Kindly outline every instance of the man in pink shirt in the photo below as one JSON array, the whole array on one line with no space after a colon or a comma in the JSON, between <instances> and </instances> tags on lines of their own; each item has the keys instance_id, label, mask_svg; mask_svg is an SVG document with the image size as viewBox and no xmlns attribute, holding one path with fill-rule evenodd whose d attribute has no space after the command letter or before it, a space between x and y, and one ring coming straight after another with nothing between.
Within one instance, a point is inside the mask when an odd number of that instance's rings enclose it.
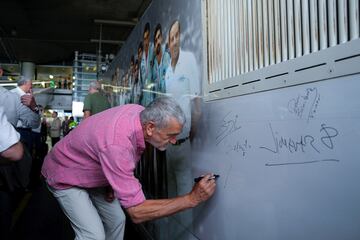
<instances>
[{"instance_id":1,"label":"man in pink shirt","mask_svg":"<svg viewBox=\"0 0 360 240\"><path fill-rule=\"evenodd\" d=\"M125 216L120 206L124 207L134 223L138 223L166 216L194 207L210 198L214 193L216 184L211 174L207 174L201 181L194 185L190 193L172 199L146 200L139 182L134 175L134 171L147 142L161 150L165 150L168 144L175 144L177 135L181 133L185 120L185 115L179 106L172 98L162 97L156 99L145 108L139 105L131 104L113 108L92 116L85 120L69 134L58 143L46 157L42 169L42 173L46 179L50 190L57 199L65 214L70 220L76 235L76 239L123 239L125 220ZM110 185L114 192L115 196L119 201L113 200L107 191Z\"/></svg>"}]
</instances>

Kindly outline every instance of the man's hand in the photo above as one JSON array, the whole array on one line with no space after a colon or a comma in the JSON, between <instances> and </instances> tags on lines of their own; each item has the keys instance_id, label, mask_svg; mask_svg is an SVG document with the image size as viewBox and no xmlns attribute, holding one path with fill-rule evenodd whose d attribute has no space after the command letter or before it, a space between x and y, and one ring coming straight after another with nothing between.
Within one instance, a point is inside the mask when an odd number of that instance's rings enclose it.
<instances>
[{"instance_id":1,"label":"man's hand","mask_svg":"<svg viewBox=\"0 0 360 240\"><path fill-rule=\"evenodd\" d=\"M212 174L206 174L202 180L195 184L191 192L187 194L170 199L166 199L146 200L138 205L127 208L126 209L129 215L134 223L139 223L171 215L187 209L192 208L196 206L200 203L209 199L213 194L215 190L216 185L215 180Z\"/></svg>"},{"instance_id":2,"label":"man's hand","mask_svg":"<svg viewBox=\"0 0 360 240\"><path fill-rule=\"evenodd\" d=\"M37 105L34 97L32 94L26 94L22 96L21 95L21 100L22 104L23 104L28 107L32 110L35 111Z\"/></svg>"},{"instance_id":3,"label":"man's hand","mask_svg":"<svg viewBox=\"0 0 360 240\"><path fill-rule=\"evenodd\" d=\"M114 193L114 192L111 186L108 186L106 187L105 200L110 203L114 201L115 198Z\"/></svg>"},{"instance_id":4,"label":"man's hand","mask_svg":"<svg viewBox=\"0 0 360 240\"><path fill-rule=\"evenodd\" d=\"M192 190L189 195L190 199L193 204L193 206L195 206L207 200L213 195L215 191L216 185L215 179L213 178L213 174L207 174L197 183L194 186Z\"/></svg>"}]
</instances>

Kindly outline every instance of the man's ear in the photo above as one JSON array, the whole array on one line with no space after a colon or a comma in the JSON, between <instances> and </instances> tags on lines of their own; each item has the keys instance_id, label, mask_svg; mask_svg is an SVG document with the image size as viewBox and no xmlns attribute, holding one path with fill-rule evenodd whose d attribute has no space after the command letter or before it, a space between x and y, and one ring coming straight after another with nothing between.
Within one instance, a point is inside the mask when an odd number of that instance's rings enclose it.
<instances>
[{"instance_id":1,"label":"man's ear","mask_svg":"<svg viewBox=\"0 0 360 240\"><path fill-rule=\"evenodd\" d=\"M150 121L145 124L145 128L147 135L151 137L152 136L154 131L155 131L155 123L152 121Z\"/></svg>"}]
</instances>

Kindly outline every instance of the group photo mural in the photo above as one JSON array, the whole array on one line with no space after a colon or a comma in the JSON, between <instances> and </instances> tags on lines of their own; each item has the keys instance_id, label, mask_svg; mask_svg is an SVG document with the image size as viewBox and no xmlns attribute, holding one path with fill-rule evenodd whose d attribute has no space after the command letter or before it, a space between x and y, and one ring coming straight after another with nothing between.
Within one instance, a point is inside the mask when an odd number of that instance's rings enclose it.
<instances>
[{"instance_id":1,"label":"group photo mural","mask_svg":"<svg viewBox=\"0 0 360 240\"><path fill-rule=\"evenodd\" d=\"M152 35L151 32L151 26L150 22L146 22L142 35L138 42L137 47L131 54L127 69L121 69L120 65L116 67L111 79L111 86L118 86L119 94L116 99L112 99L113 105L120 105L130 103L140 104L145 106L151 102L156 96L167 95L175 97L179 97L178 95L194 96L200 94L200 82L197 63L192 52L185 51L181 49L181 25L179 20L173 20L166 35L163 32L161 23L156 24Z\"/></svg>"},{"instance_id":2,"label":"group photo mural","mask_svg":"<svg viewBox=\"0 0 360 240\"><path fill-rule=\"evenodd\" d=\"M200 112L201 86L202 47L201 28L201 15L197 14L200 7L200 1L175 1L155 0L150 6L121 49L112 63L109 76L110 88L108 92L112 105L115 106L132 103L146 106L157 97L166 95L172 97L179 103L186 116L186 122L181 133L177 138L177 144L168 146L165 153L148 146L139 165L142 167L141 174L146 180L143 184L143 188L147 197L172 197L188 193L192 188L193 184L191 152L192 142L196 128L195 124ZM168 220L166 229L159 230L166 240L168 234L180 236L191 233L192 223L192 212L190 210L183 213L178 214ZM165 181L166 191L159 196L153 194L151 178L157 178L157 182ZM156 164L159 175L160 169L164 170L162 180L157 176L152 176L152 172L147 170ZM158 226L165 226L163 223Z\"/></svg>"}]
</instances>

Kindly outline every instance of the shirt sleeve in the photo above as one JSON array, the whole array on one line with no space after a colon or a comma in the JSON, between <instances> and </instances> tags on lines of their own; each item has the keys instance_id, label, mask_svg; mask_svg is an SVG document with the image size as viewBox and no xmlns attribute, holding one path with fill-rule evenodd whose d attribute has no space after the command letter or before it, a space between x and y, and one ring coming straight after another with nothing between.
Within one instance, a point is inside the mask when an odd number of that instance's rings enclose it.
<instances>
[{"instance_id":1,"label":"shirt sleeve","mask_svg":"<svg viewBox=\"0 0 360 240\"><path fill-rule=\"evenodd\" d=\"M40 115L37 113L33 112L30 108L26 106L21 103L19 98L18 97L17 103L17 107L16 109L18 113L19 119L21 122L23 127L33 128L37 128L40 126L41 120Z\"/></svg>"},{"instance_id":2,"label":"shirt sleeve","mask_svg":"<svg viewBox=\"0 0 360 240\"><path fill-rule=\"evenodd\" d=\"M83 109L83 113L85 111L89 111L91 110L91 106L90 95L88 94L89 95L85 96Z\"/></svg>"},{"instance_id":3,"label":"shirt sleeve","mask_svg":"<svg viewBox=\"0 0 360 240\"><path fill-rule=\"evenodd\" d=\"M21 101L19 97L16 93L9 91L7 91L2 93L6 99L7 104L8 102L8 106L5 110L8 121L12 123L15 127L18 122L19 121L23 127L28 128L35 128L39 127L40 123L40 115L34 112L29 108L21 103Z\"/></svg>"},{"instance_id":4,"label":"shirt sleeve","mask_svg":"<svg viewBox=\"0 0 360 240\"><path fill-rule=\"evenodd\" d=\"M102 168L105 175L108 180L121 204L124 208L128 208L140 204L145 201L145 197L143 192L142 187L138 180L134 175L134 171L136 166L136 158L132 148L126 147L129 146L124 144L123 146L113 145L107 146L100 154L100 159Z\"/></svg>"},{"instance_id":5,"label":"shirt sleeve","mask_svg":"<svg viewBox=\"0 0 360 240\"><path fill-rule=\"evenodd\" d=\"M10 147L20 141L20 136L19 134L9 122L8 122L6 117L1 108L0 110L0 127L1 131L0 138L0 152L2 152L6 150Z\"/></svg>"}]
</instances>

